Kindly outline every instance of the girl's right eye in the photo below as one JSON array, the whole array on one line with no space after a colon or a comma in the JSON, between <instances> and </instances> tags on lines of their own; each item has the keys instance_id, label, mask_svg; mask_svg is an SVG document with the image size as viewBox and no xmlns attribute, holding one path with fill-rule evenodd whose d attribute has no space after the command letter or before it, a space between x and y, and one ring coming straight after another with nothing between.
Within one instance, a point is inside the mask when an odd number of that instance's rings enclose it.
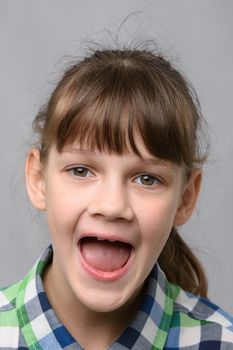
<instances>
[{"instance_id":1,"label":"girl's right eye","mask_svg":"<svg viewBox=\"0 0 233 350\"><path fill-rule=\"evenodd\" d=\"M70 173L74 176L76 177L85 178L92 176L92 175L91 171L87 168L83 166L74 166L76 167L69 168L68 171Z\"/></svg>"}]
</instances>

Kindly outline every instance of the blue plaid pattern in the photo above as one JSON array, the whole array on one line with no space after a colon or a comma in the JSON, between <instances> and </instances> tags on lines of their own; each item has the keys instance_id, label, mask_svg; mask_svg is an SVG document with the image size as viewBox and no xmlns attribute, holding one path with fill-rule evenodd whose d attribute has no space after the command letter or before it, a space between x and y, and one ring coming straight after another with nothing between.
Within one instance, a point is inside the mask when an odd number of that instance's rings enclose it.
<instances>
[{"instance_id":1,"label":"blue plaid pattern","mask_svg":"<svg viewBox=\"0 0 233 350\"><path fill-rule=\"evenodd\" d=\"M228 350L233 349L233 318L217 306L211 303L208 299L200 298L182 290L177 286L169 283L157 264L147 280L147 288L139 309L134 320L111 346L107 350L159 350L163 349L170 350ZM71 350L83 350L79 344L57 318L50 304L42 284L41 275L45 267L51 260L53 252L50 246L22 281L0 291L0 349L10 350L15 349L24 349L39 350L43 349L54 350L62 349Z\"/></svg>"}]
</instances>

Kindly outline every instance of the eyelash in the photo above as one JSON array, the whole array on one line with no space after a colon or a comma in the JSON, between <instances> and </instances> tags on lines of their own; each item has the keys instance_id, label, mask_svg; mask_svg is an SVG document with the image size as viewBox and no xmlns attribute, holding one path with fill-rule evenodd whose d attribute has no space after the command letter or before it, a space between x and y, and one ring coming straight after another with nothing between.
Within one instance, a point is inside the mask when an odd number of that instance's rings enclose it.
<instances>
[{"instance_id":1,"label":"eyelash","mask_svg":"<svg viewBox=\"0 0 233 350\"><path fill-rule=\"evenodd\" d=\"M74 177L83 178L89 177L93 175L93 174L87 167L83 166L79 165L81 166L75 166L71 168L70 168L66 170L74 176ZM91 175L87 176L82 176L80 172L78 176L78 174L75 174L75 170L78 170L85 171Z\"/></svg>"},{"instance_id":2,"label":"eyelash","mask_svg":"<svg viewBox=\"0 0 233 350\"><path fill-rule=\"evenodd\" d=\"M148 185L149 184L146 184L140 183L141 186L146 187L152 187L156 185L160 185L162 182L159 178L150 174L144 173L146 174L141 174L137 176L134 180L135 184L136 183L138 182L136 180L141 178L141 180L144 176L144 180L146 178L153 181L153 183Z\"/></svg>"},{"instance_id":3,"label":"eyelash","mask_svg":"<svg viewBox=\"0 0 233 350\"><path fill-rule=\"evenodd\" d=\"M155 176L147 173L142 173L134 178L133 182L140 185L141 186L146 188L153 187L162 183L162 180ZM93 176L93 173L86 167L81 165L79 166L75 166L71 168L67 169L67 172L71 173L73 177L84 179ZM152 180L152 183L148 184L143 184L141 181L140 183L136 180L139 179L143 179L143 177L147 179ZM80 171L80 173L76 174L75 175L75 171ZM84 171L84 176L82 176L82 172Z\"/></svg>"}]
</instances>

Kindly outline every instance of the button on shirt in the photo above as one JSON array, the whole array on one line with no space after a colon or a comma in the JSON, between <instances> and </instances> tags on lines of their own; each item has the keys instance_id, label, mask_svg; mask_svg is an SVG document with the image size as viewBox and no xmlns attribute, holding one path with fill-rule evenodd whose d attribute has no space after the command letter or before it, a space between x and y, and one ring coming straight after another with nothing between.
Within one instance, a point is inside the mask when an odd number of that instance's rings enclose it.
<instances>
[{"instance_id":1,"label":"button on shirt","mask_svg":"<svg viewBox=\"0 0 233 350\"><path fill-rule=\"evenodd\" d=\"M211 303L208 299L200 298L184 291L179 287L168 282L164 274L156 264L147 280L147 288L136 316L132 322L112 345L107 349L112 350L158 350L162 349L171 350L233 350L233 318L217 306ZM41 276L46 266L51 261L53 252L50 246L23 280L9 287L0 290L0 349L26 349L39 350L43 349L54 350L67 349L65 350L83 349L58 319L51 306L44 290Z\"/></svg>"}]
</instances>

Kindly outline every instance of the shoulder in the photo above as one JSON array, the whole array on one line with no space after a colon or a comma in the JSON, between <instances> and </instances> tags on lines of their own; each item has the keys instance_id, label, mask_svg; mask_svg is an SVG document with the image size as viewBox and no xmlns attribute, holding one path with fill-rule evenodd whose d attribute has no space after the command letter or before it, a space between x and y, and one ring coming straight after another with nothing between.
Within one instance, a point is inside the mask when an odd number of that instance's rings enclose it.
<instances>
[{"instance_id":1,"label":"shoulder","mask_svg":"<svg viewBox=\"0 0 233 350\"><path fill-rule=\"evenodd\" d=\"M171 324L171 337L174 337L175 333L179 343L179 348L184 348L194 346L195 349L233 349L233 317L231 316L225 311L210 301L209 299L196 296L182 290L172 284L171 289L175 296L174 299L174 307L173 316Z\"/></svg>"},{"instance_id":2,"label":"shoulder","mask_svg":"<svg viewBox=\"0 0 233 350\"><path fill-rule=\"evenodd\" d=\"M15 306L15 300L19 290L20 282L18 282L16 283L4 288L0 288L0 312L9 310L10 309L14 306Z\"/></svg>"},{"instance_id":3,"label":"shoulder","mask_svg":"<svg viewBox=\"0 0 233 350\"><path fill-rule=\"evenodd\" d=\"M16 306L16 300L18 293L20 282L18 282L6 288L0 289L0 349L9 349L18 348L19 338L19 323L17 315Z\"/></svg>"},{"instance_id":4,"label":"shoulder","mask_svg":"<svg viewBox=\"0 0 233 350\"><path fill-rule=\"evenodd\" d=\"M32 333L31 332L32 326L34 319L29 317L29 313L33 314L36 304L31 303L31 301L38 303L38 297L37 282L42 274L46 265L50 260L52 256L52 249L50 245L37 261L28 273L24 277L22 280L5 288L0 289L0 349L11 350L9 349L28 348L25 345L25 334L28 338L33 339L34 335L30 338ZM38 306L39 314L42 310Z\"/></svg>"}]
</instances>

